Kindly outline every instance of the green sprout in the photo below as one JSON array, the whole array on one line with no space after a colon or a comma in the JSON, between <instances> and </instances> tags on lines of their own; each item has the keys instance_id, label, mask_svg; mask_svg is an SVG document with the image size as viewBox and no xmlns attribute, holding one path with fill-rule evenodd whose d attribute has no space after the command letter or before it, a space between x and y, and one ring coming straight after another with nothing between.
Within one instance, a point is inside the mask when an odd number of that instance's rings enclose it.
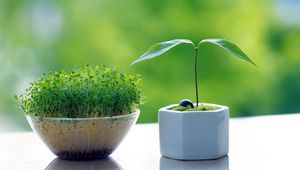
<instances>
[{"instance_id":1,"label":"green sprout","mask_svg":"<svg viewBox=\"0 0 300 170\"><path fill-rule=\"evenodd\" d=\"M190 44L193 48L195 56L194 59L194 73L195 81L196 101L196 106L197 108L199 104L198 93L198 62L197 62L199 50L200 46L208 43L211 44L215 45L229 52L240 59L241 59L255 66L257 65L239 48L239 47L233 43L224 39L205 39L201 41L196 46L191 40L185 39L175 39L173 40L167 41L159 43L153 45L141 56L132 63L133 64L137 63L141 61L151 59L161 55L176 46L180 44Z\"/></svg>"},{"instance_id":2,"label":"green sprout","mask_svg":"<svg viewBox=\"0 0 300 170\"><path fill-rule=\"evenodd\" d=\"M140 76L136 75L128 75L119 71L117 68L109 67L90 66L86 65L72 71L57 71L53 70L46 74L45 74L39 79L31 84L24 94L15 96L21 103L22 108L26 114L34 116L47 117L70 118L102 117L129 114L135 111L137 107L141 102L141 85L142 87Z\"/></svg>"}]
</instances>

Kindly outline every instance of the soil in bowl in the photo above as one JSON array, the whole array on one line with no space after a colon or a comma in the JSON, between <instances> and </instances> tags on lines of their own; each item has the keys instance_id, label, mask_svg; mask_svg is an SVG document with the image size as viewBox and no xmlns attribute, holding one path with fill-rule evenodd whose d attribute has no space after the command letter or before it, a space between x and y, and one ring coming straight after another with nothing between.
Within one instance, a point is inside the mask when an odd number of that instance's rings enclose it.
<instances>
[{"instance_id":1,"label":"soil in bowl","mask_svg":"<svg viewBox=\"0 0 300 170\"><path fill-rule=\"evenodd\" d=\"M36 117L28 115L27 114L27 118L32 128L39 136L44 142L52 152L62 159L81 160L100 159L105 158L111 154L117 147L128 131L132 125L134 125L139 115L139 110L135 111L137 112L131 114L118 116L109 117L89 118L50 118Z\"/></svg>"}]
</instances>

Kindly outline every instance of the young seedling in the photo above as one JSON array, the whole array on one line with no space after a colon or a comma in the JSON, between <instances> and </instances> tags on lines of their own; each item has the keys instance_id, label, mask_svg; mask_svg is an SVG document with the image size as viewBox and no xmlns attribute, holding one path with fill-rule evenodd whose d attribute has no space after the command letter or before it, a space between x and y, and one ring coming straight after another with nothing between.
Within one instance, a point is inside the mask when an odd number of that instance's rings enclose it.
<instances>
[{"instance_id":1,"label":"young seedling","mask_svg":"<svg viewBox=\"0 0 300 170\"><path fill-rule=\"evenodd\" d=\"M159 43L153 45L141 56L132 63L132 65L142 61L145 60L151 59L161 55L176 46L182 44L188 44L192 46L194 51L194 74L195 78L196 100L196 106L195 110L197 110L199 104L198 93L198 64L197 62L199 50L200 46L206 44L212 44L222 48L223 49L229 52L235 56L255 66L257 65L239 48L239 47L233 43L224 39L205 39L201 41L196 46L191 40L185 39L175 39L173 40L167 41ZM191 101L187 100L182 100L179 105L182 107L188 107L193 108L193 105ZM212 108L207 108L207 106L203 109L214 109ZM182 108L177 109L181 111ZM185 109L188 110L190 109Z\"/></svg>"},{"instance_id":2,"label":"young seedling","mask_svg":"<svg viewBox=\"0 0 300 170\"><path fill-rule=\"evenodd\" d=\"M142 83L140 77L137 75L129 75L122 72L118 69L114 67L98 66L92 66L86 65L72 71L57 71L53 70L49 73L45 74L38 80L32 83L23 95L14 96L21 101L21 105L24 111L27 115L43 117L70 118L83 118L106 117L129 114L135 111L137 107L141 102L141 89Z\"/></svg>"}]
</instances>

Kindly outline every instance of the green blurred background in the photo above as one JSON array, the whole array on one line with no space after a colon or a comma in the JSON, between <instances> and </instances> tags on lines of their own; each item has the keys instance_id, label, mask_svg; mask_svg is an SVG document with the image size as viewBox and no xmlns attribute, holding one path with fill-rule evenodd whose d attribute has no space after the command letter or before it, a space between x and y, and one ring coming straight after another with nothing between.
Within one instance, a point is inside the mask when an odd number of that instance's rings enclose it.
<instances>
[{"instance_id":1,"label":"green blurred background","mask_svg":"<svg viewBox=\"0 0 300 170\"><path fill-rule=\"evenodd\" d=\"M199 0L129 0L125 1L117 0L75 0L71 1L55 0L50 1L44 0L0 0L0 131L9 131L30 130L22 112L13 97L26 89L31 81L35 80L44 72L48 71L52 67L59 69L70 69L83 63L118 66L127 73L139 73L143 79L143 93L146 103L140 107L142 111L139 122L157 122L157 111L160 107L175 103L184 98L195 100L193 66L193 51L190 46L183 45L154 60L142 62L130 67L130 63L142 54L154 43L177 38L188 38L197 43L204 38L225 38L238 44L258 65L257 69L231 56L222 50L210 45L200 48L199 75L199 93L201 101L231 106L231 117L289 113L300 112L300 1L294 0L225 0L221 1Z\"/></svg>"}]
</instances>

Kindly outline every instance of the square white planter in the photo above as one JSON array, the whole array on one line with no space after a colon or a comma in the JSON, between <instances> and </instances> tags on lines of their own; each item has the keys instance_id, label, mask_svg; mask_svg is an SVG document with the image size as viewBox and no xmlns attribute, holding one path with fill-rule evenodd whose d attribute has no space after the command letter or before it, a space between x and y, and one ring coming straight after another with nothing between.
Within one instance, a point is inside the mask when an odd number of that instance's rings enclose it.
<instances>
[{"instance_id":1,"label":"square white planter","mask_svg":"<svg viewBox=\"0 0 300 170\"><path fill-rule=\"evenodd\" d=\"M189 112L175 111L169 110L174 107L178 105L176 104L167 106L159 110L159 127L160 147L161 155L167 157L175 159L184 160L192 160L215 159L222 157L228 154L229 146L229 108L225 106L205 103L218 108L218 110L208 111L193 111Z\"/></svg>"}]
</instances>

